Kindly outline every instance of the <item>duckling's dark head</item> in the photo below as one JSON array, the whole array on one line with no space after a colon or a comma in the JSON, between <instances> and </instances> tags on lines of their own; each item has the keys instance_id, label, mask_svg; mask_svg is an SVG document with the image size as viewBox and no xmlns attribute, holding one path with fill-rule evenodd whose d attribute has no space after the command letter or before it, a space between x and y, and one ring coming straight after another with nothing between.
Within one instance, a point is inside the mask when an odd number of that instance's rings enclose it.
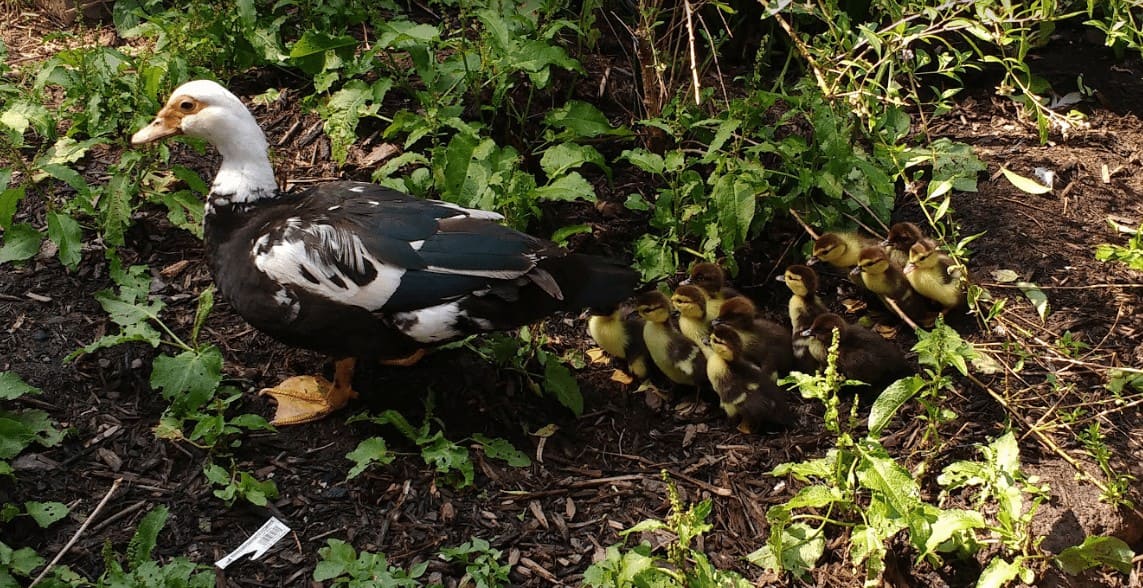
<instances>
[{"instance_id":1,"label":"duckling's dark head","mask_svg":"<svg viewBox=\"0 0 1143 588\"><path fill-rule=\"evenodd\" d=\"M691 270L689 278L682 282L683 285L694 285L709 293L716 293L724 287L725 283L725 274L720 266L714 263L706 262L701 262L694 265Z\"/></svg>"},{"instance_id":2,"label":"duckling's dark head","mask_svg":"<svg viewBox=\"0 0 1143 588\"><path fill-rule=\"evenodd\" d=\"M793 293L801 296L805 296L816 291L819 285L817 273L810 267L803 265L791 265L786 270L781 279Z\"/></svg>"},{"instance_id":3,"label":"duckling's dark head","mask_svg":"<svg viewBox=\"0 0 1143 588\"><path fill-rule=\"evenodd\" d=\"M832 338L832 334L835 329L839 331L839 338L845 335L848 325L842 317L833 313L824 313L817 317L809 329L803 331L802 336L813 336L827 345L831 344Z\"/></svg>"},{"instance_id":4,"label":"duckling's dark head","mask_svg":"<svg viewBox=\"0 0 1143 588\"><path fill-rule=\"evenodd\" d=\"M909 264L918 267L930 267L935 264L938 258L938 247L935 241L926 238L919 240L913 244L909 251Z\"/></svg>"},{"instance_id":5,"label":"duckling's dark head","mask_svg":"<svg viewBox=\"0 0 1143 588\"><path fill-rule=\"evenodd\" d=\"M898 250L907 251L914 243L923 238L923 234L920 229L916 224L909 222L899 222L891 226L886 239L880 244L884 247L891 247Z\"/></svg>"},{"instance_id":6,"label":"duckling's dark head","mask_svg":"<svg viewBox=\"0 0 1143 588\"><path fill-rule=\"evenodd\" d=\"M743 330L749 329L753 325L753 321L756 315L756 308L753 302L749 299L743 296L736 296L726 300L720 308L719 315L711 324L724 324L729 325L735 328Z\"/></svg>"},{"instance_id":7,"label":"duckling's dark head","mask_svg":"<svg viewBox=\"0 0 1143 588\"><path fill-rule=\"evenodd\" d=\"M700 287L694 285L681 285L675 291L671 301L675 308L684 316L692 318L701 319L705 317L706 311L706 302L707 298Z\"/></svg>"},{"instance_id":8,"label":"duckling's dark head","mask_svg":"<svg viewBox=\"0 0 1143 588\"><path fill-rule=\"evenodd\" d=\"M660 323L668 321L671 313L671 303L665 294L657 290L652 290L637 295L635 299L635 303L638 314L648 321Z\"/></svg>"},{"instance_id":9,"label":"duckling's dark head","mask_svg":"<svg viewBox=\"0 0 1143 588\"><path fill-rule=\"evenodd\" d=\"M709 347L720 357L730 362L741 353L742 347L742 342L740 337L736 331L729 325L725 324L715 324L712 328L708 341Z\"/></svg>"},{"instance_id":10,"label":"duckling's dark head","mask_svg":"<svg viewBox=\"0 0 1143 588\"><path fill-rule=\"evenodd\" d=\"M812 256L819 259L826 260L832 259L844 253L846 245L843 239L838 235L834 233L824 233L818 237L814 244L812 252Z\"/></svg>"},{"instance_id":11,"label":"duckling's dark head","mask_svg":"<svg viewBox=\"0 0 1143 588\"><path fill-rule=\"evenodd\" d=\"M858 266L862 272L871 273L881 273L885 272L889 264L888 256L882 248L877 246L863 248L859 256Z\"/></svg>"}]
</instances>

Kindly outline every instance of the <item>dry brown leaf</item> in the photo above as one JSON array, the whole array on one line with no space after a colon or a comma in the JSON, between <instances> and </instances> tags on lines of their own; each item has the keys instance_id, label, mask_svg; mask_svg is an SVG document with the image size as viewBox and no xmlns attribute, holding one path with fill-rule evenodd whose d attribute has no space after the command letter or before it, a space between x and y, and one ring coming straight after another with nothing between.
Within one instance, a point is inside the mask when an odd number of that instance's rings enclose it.
<instances>
[{"instance_id":1,"label":"dry brown leaf","mask_svg":"<svg viewBox=\"0 0 1143 588\"><path fill-rule=\"evenodd\" d=\"M629 385L635 382L633 377L625 372L616 368L612 373L610 379L615 382L625 385Z\"/></svg>"},{"instance_id":2,"label":"dry brown leaf","mask_svg":"<svg viewBox=\"0 0 1143 588\"><path fill-rule=\"evenodd\" d=\"M867 308L867 304L864 300L848 298L840 301L842 305L848 313L856 313Z\"/></svg>"},{"instance_id":3,"label":"dry brown leaf","mask_svg":"<svg viewBox=\"0 0 1143 588\"><path fill-rule=\"evenodd\" d=\"M609 363L610 360L605 351L597 346L589 349L585 352L592 364L604 364Z\"/></svg>"}]
</instances>

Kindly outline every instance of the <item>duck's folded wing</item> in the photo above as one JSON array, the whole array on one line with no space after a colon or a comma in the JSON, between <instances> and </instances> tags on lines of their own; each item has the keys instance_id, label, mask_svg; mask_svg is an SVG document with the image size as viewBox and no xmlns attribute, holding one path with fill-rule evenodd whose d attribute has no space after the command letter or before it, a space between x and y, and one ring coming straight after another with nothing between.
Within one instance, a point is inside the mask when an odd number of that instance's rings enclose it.
<instances>
[{"instance_id":1,"label":"duck's folded wing","mask_svg":"<svg viewBox=\"0 0 1143 588\"><path fill-rule=\"evenodd\" d=\"M256 266L276 282L296 287L337 302L358 306L373 311L396 312L433 306L475 292L491 289L524 277L539 283L545 282L543 271L535 267L538 260L548 256L565 254L560 248L498 224L499 214L468 210L445 202L418 199L368 184L342 183L342 198L334 198L330 187L312 194L300 203L298 215L269 224L255 241L254 258ZM358 187L362 189L346 199L345 189L352 192Z\"/></svg>"}]
</instances>

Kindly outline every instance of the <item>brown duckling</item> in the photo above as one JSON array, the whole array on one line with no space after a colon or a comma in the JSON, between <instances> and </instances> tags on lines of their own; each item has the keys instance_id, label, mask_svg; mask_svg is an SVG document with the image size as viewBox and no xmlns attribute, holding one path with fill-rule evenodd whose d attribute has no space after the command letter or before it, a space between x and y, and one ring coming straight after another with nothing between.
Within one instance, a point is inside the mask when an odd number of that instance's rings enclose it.
<instances>
[{"instance_id":1,"label":"brown duckling","mask_svg":"<svg viewBox=\"0 0 1143 588\"><path fill-rule=\"evenodd\" d=\"M812 251L812 259L807 263L811 265L818 260L826 262L835 267L847 270L858 264L858 257L862 249L871 246L877 245L877 241L854 232L827 232L818 237L814 244Z\"/></svg>"},{"instance_id":2,"label":"brown duckling","mask_svg":"<svg viewBox=\"0 0 1143 588\"><path fill-rule=\"evenodd\" d=\"M718 324L713 327L708 343L712 350L706 364L707 376L719 399L721 407L730 419L738 422L738 428L746 432L756 432L768 425L773 424L785 427L794 423L794 416L787 404L784 392L774 383L769 374L756 364L747 360L743 354L743 343L737 332L727 324Z\"/></svg>"},{"instance_id":3,"label":"brown duckling","mask_svg":"<svg viewBox=\"0 0 1143 588\"><path fill-rule=\"evenodd\" d=\"M705 352L705 342L710 332L710 321L707 317L707 298L700 287L694 285L680 285L675 291L671 299L674 308L679 312L678 323L680 332L687 338L703 347Z\"/></svg>"},{"instance_id":4,"label":"brown duckling","mask_svg":"<svg viewBox=\"0 0 1143 588\"><path fill-rule=\"evenodd\" d=\"M819 366L808 350L808 342L810 338L802 335L803 331L811 327L814 319L829 310L816 293L819 283L817 273L810 267L803 265L790 265L782 276L778 276L778 280L784 282L792 293L788 306L789 315L792 327L792 347L795 363L798 369L805 372L811 372Z\"/></svg>"},{"instance_id":5,"label":"brown duckling","mask_svg":"<svg viewBox=\"0 0 1143 588\"><path fill-rule=\"evenodd\" d=\"M728 285L725 273L718 264L707 262L701 262L694 265L691 269L689 277L681 282L680 285L694 285L701 289L707 300L706 319L708 323L718 316L722 303L726 300L740 294Z\"/></svg>"},{"instance_id":6,"label":"brown duckling","mask_svg":"<svg viewBox=\"0 0 1143 588\"><path fill-rule=\"evenodd\" d=\"M935 241L928 239L922 239L913 244L910 250L909 264L904 269L905 278L919 294L942 305L944 314L967 303L962 272L949 256L940 251Z\"/></svg>"},{"instance_id":7,"label":"brown duckling","mask_svg":"<svg viewBox=\"0 0 1143 588\"><path fill-rule=\"evenodd\" d=\"M891 260L902 268L909 262L909 251L913 244L925 236L918 226L911 222L899 222L891 225L886 239L879 244L887 251Z\"/></svg>"},{"instance_id":8,"label":"brown duckling","mask_svg":"<svg viewBox=\"0 0 1143 588\"><path fill-rule=\"evenodd\" d=\"M742 341L743 355L746 359L757 364L764 370L776 378L778 374L787 374L792 368L794 359L790 332L778 324L757 316L756 308L752 301L743 296L736 296L726 301L722 306L719 316L712 323L712 327L722 323L734 329Z\"/></svg>"},{"instance_id":9,"label":"brown duckling","mask_svg":"<svg viewBox=\"0 0 1143 588\"><path fill-rule=\"evenodd\" d=\"M901 311L916 323L925 324L931 322L928 316L930 313L927 302L914 291L901 268L892 261L884 250L876 246L864 248L859 257L858 265L851 272L860 276L862 283L867 289L883 299L892 299Z\"/></svg>"},{"instance_id":10,"label":"brown duckling","mask_svg":"<svg viewBox=\"0 0 1143 588\"><path fill-rule=\"evenodd\" d=\"M644 379L648 376L651 361L643 338L644 320L637 316L625 316L621 309L617 307L610 312L593 309L588 321L588 333L598 346L611 356L626 360L629 369L637 378Z\"/></svg>"},{"instance_id":11,"label":"brown duckling","mask_svg":"<svg viewBox=\"0 0 1143 588\"><path fill-rule=\"evenodd\" d=\"M810 351L821 365L825 365L834 330L839 330L839 346L837 364L838 371L848 379L862 381L878 391L911 371L901 351L897 346L862 326L848 323L837 314L825 313L816 318L811 328L806 330L803 334L814 339L810 345Z\"/></svg>"},{"instance_id":12,"label":"brown duckling","mask_svg":"<svg viewBox=\"0 0 1143 588\"><path fill-rule=\"evenodd\" d=\"M706 382L705 356L699 345L683 336L670 320L671 310L670 300L661 292L653 290L638 295L635 300L637 311L644 320L643 339L653 363L671 380L680 384L698 386Z\"/></svg>"}]
</instances>

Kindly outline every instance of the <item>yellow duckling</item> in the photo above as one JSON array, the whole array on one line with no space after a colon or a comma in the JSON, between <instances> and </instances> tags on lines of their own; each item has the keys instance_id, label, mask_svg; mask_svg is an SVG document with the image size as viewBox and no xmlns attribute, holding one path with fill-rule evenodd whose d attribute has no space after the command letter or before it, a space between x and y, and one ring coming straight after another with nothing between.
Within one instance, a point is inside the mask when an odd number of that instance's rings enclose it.
<instances>
[{"instance_id":1,"label":"yellow duckling","mask_svg":"<svg viewBox=\"0 0 1143 588\"><path fill-rule=\"evenodd\" d=\"M928 239L918 240L911 248L909 263L904 270L905 278L919 294L941 305L943 314L966 304L965 280L959 268L950 257L940 251L935 241Z\"/></svg>"},{"instance_id":2,"label":"yellow duckling","mask_svg":"<svg viewBox=\"0 0 1143 588\"><path fill-rule=\"evenodd\" d=\"M899 309L915 322L921 324L931 324L930 313L927 302L914 291L901 268L891 261L887 253L878 246L864 248L859 257L859 264L852 270L852 274L858 274L863 285L869 290L883 299L892 299Z\"/></svg>"},{"instance_id":3,"label":"yellow duckling","mask_svg":"<svg viewBox=\"0 0 1143 588\"><path fill-rule=\"evenodd\" d=\"M639 316L625 317L619 307L610 312L593 310L588 320L588 333L598 346L611 356L626 360L629 370L638 378L645 379L649 374L650 361L643 337L644 321Z\"/></svg>"},{"instance_id":4,"label":"yellow duckling","mask_svg":"<svg viewBox=\"0 0 1143 588\"><path fill-rule=\"evenodd\" d=\"M707 300L706 319L708 323L718 316L722 303L726 300L740 294L728 285L725 273L718 264L707 262L701 262L694 265L691 269L689 277L681 282L680 285L694 285L701 289Z\"/></svg>"},{"instance_id":5,"label":"yellow duckling","mask_svg":"<svg viewBox=\"0 0 1143 588\"><path fill-rule=\"evenodd\" d=\"M698 345L684 336L670 321L671 304L666 295L654 289L638 295L635 300L637 311L644 320L643 339L653 363L671 380L679 384L699 386L706 382L705 356Z\"/></svg>"},{"instance_id":6,"label":"yellow duckling","mask_svg":"<svg viewBox=\"0 0 1143 588\"><path fill-rule=\"evenodd\" d=\"M818 237L814 244L812 251L812 258L808 263L812 265L817 260L824 261L835 267L847 270L857 265L859 255L862 249L870 246L877 245L877 241L854 232L827 232Z\"/></svg>"},{"instance_id":7,"label":"yellow duckling","mask_svg":"<svg viewBox=\"0 0 1143 588\"><path fill-rule=\"evenodd\" d=\"M736 296L726 301L722 306L719 316L712 323L712 327L721 324L729 325L737 334L741 340L744 358L759 365L762 369L776 379L779 374L787 374L792 368L794 359L790 331L775 323L758 316L754 303L744 296Z\"/></svg>"},{"instance_id":8,"label":"yellow duckling","mask_svg":"<svg viewBox=\"0 0 1143 588\"><path fill-rule=\"evenodd\" d=\"M710 321L707 317L707 298L700 287L693 285L680 285L675 291L671 299L674 308L679 312L678 323L680 332L690 340L703 347L706 353L705 342L710 332Z\"/></svg>"},{"instance_id":9,"label":"yellow duckling","mask_svg":"<svg viewBox=\"0 0 1143 588\"><path fill-rule=\"evenodd\" d=\"M826 313L828 309L816 293L819 285L818 274L811 268L804 265L790 265L782 276L778 276L778 280L784 282L792 294L788 304L788 310L792 328L792 349L795 363L798 369L805 372L811 372L819 366L808 350L809 337L803 336L802 332L810 327L817 316Z\"/></svg>"},{"instance_id":10,"label":"yellow duckling","mask_svg":"<svg viewBox=\"0 0 1143 588\"><path fill-rule=\"evenodd\" d=\"M738 428L744 432L756 432L770 424L788 426L794 423L794 416L786 402L785 394L761 367L745 359L741 339L736 331L728 325L720 324L713 327L708 343L713 351L706 364L707 376L719 398L721 407L730 419L738 422Z\"/></svg>"},{"instance_id":11,"label":"yellow duckling","mask_svg":"<svg viewBox=\"0 0 1143 588\"><path fill-rule=\"evenodd\" d=\"M911 371L901 351L897 346L862 326L848 323L837 314L825 313L816 318L811 328L804 331L803 335L813 338L809 347L811 353L821 365L825 365L834 330L839 330L839 346L837 364L838 371L848 379L860 381L870 385L875 390L879 391L897 379L906 375Z\"/></svg>"}]
</instances>

